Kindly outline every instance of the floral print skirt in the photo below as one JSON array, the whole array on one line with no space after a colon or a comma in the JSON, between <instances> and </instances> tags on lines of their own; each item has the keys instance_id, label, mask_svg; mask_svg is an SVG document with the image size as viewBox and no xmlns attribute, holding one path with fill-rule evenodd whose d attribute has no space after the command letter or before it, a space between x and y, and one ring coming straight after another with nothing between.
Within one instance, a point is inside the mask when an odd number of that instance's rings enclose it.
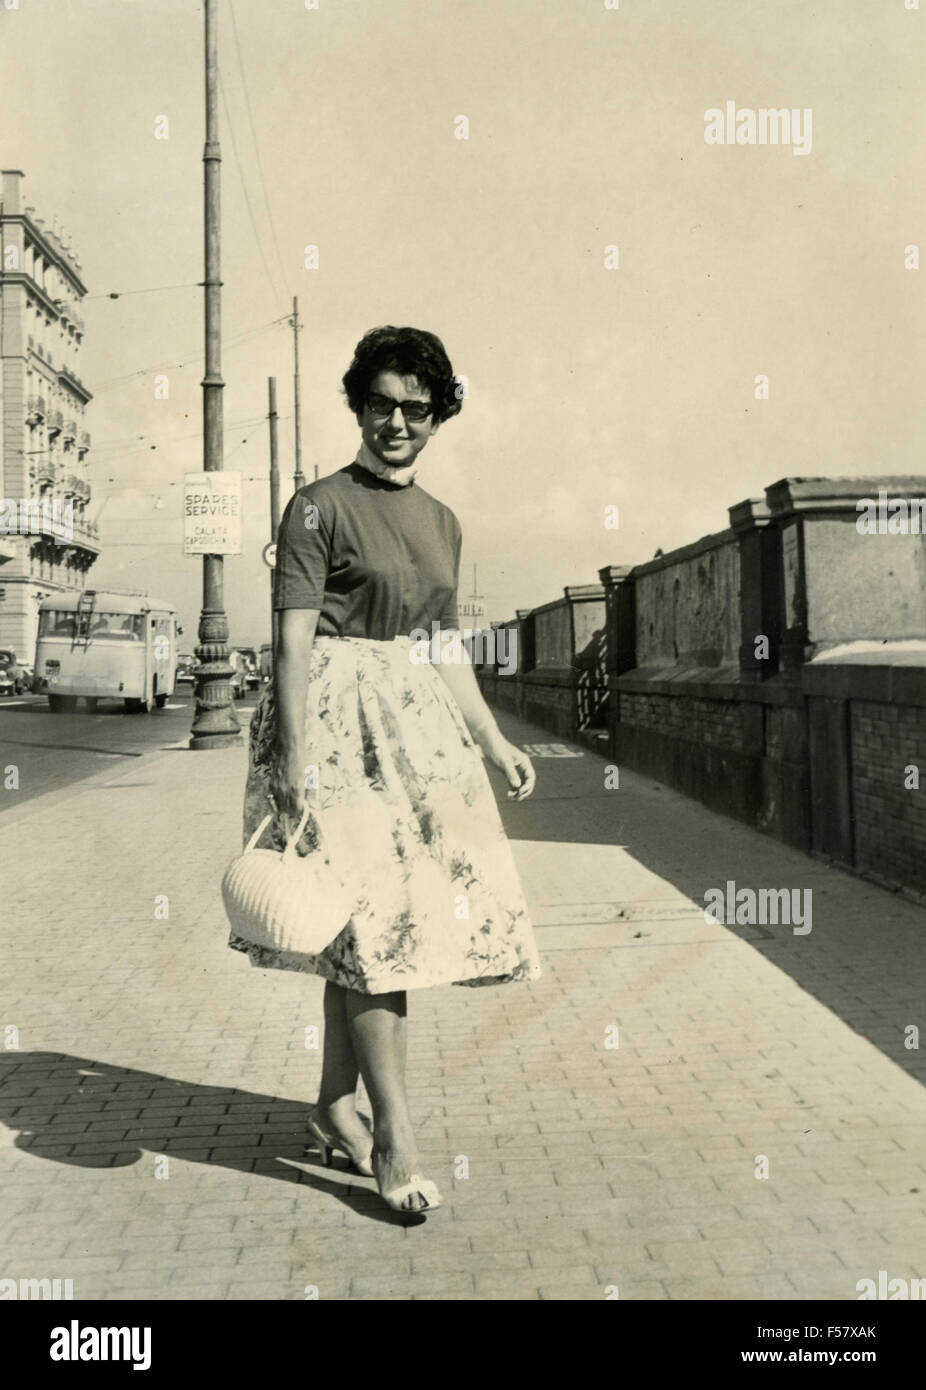
<instances>
[{"instance_id":1,"label":"floral print skirt","mask_svg":"<svg viewBox=\"0 0 926 1390\"><path fill-rule=\"evenodd\" d=\"M369 995L450 983L477 986L537 979L541 970L535 939L517 872L481 756L453 696L428 658L428 644L316 635L313 645L305 711L305 740L310 817L295 852L304 859L321 852L357 892L351 916L325 951L313 956L255 946L231 935L228 945L249 955L252 965L314 973L352 990ZM272 688L267 686L251 719L243 834L246 843L271 809L266 793L276 732ZM284 848L286 832L274 819L257 842L261 848Z\"/></svg>"}]
</instances>

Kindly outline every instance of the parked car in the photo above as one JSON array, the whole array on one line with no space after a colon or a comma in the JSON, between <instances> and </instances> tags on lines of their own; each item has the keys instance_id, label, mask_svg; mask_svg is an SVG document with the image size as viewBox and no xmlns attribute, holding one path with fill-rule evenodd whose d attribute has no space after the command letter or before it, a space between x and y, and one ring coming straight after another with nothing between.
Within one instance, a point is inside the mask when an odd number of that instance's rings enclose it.
<instances>
[{"instance_id":1,"label":"parked car","mask_svg":"<svg viewBox=\"0 0 926 1390\"><path fill-rule=\"evenodd\" d=\"M198 664L195 657L190 654L178 654L175 680L175 684L195 684L195 670Z\"/></svg>"},{"instance_id":2,"label":"parked car","mask_svg":"<svg viewBox=\"0 0 926 1390\"><path fill-rule=\"evenodd\" d=\"M0 694L20 694L24 691L31 689L32 682L28 670L17 659L15 653L10 649L0 649Z\"/></svg>"},{"instance_id":3,"label":"parked car","mask_svg":"<svg viewBox=\"0 0 926 1390\"><path fill-rule=\"evenodd\" d=\"M249 668L246 660L239 649L233 649L228 653L233 672L230 680L234 700L245 698L248 685ZM177 660L176 685L195 686L196 676L199 664L195 657L189 654L179 654Z\"/></svg>"}]
</instances>

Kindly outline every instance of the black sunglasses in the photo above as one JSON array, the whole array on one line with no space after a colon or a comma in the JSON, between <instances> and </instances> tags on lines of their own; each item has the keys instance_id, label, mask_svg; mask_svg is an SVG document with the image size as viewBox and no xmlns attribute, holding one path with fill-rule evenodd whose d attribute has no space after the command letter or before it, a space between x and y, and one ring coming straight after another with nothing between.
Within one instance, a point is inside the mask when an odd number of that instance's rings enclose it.
<instances>
[{"instance_id":1,"label":"black sunglasses","mask_svg":"<svg viewBox=\"0 0 926 1390\"><path fill-rule=\"evenodd\" d=\"M433 412L433 404L412 400L400 402L378 394L372 394L367 397L367 404L373 416L379 418L389 418L398 406L401 410L405 421L422 422Z\"/></svg>"}]
</instances>

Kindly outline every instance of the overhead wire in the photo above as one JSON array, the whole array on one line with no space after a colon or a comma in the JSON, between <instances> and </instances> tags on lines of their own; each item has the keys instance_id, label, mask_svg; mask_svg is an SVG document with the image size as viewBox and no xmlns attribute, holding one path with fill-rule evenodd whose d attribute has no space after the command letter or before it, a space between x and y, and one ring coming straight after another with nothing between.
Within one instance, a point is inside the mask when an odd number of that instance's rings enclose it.
<instances>
[{"instance_id":1,"label":"overhead wire","mask_svg":"<svg viewBox=\"0 0 926 1390\"><path fill-rule=\"evenodd\" d=\"M171 370L180 370L205 360L205 353L186 355L184 361L168 363L161 362L115 377L107 379L98 385L95 395L98 396L111 387L129 382L136 378ZM291 321L292 315L287 314L231 337L223 343L223 353L237 347L272 328Z\"/></svg>"},{"instance_id":2,"label":"overhead wire","mask_svg":"<svg viewBox=\"0 0 926 1390\"><path fill-rule=\"evenodd\" d=\"M236 53L256 160L266 214L284 287L288 286L287 272L281 254L270 204L253 114L240 44L234 1L230 0L229 6Z\"/></svg>"},{"instance_id":3,"label":"overhead wire","mask_svg":"<svg viewBox=\"0 0 926 1390\"><path fill-rule=\"evenodd\" d=\"M134 295L161 292L183 288L202 287L203 282L188 282L173 285L114 292L109 292L84 296L81 303L102 298L117 299Z\"/></svg>"},{"instance_id":4,"label":"overhead wire","mask_svg":"<svg viewBox=\"0 0 926 1390\"><path fill-rule=\"evenodd\" d=\"M100 441L92 445L94 457L98 457L100 450L112 448L127 457L131 454L158 447L149 443L151 436L145 435L133 435ZM254 425L266 420L266 414L225 422L225 430L233 430ZM177 435L166 438L162 441L164 448L190 438L201 438L202 430L198 429L182 435ZM25 451L26 456L52 455L55 451L47 449ZM290 419L293 417L280 415L279 419ZM125 447L131 444L136 446L131 449Z\"/></svg>"},{"instance_id":5,"label":"overhead wire","mask_svg":"<svg viewBox=\"0 0 926 1390\"><path fill-rule=\"evenodd\" d=\"M239 154L227 98L225 82L220 72L219 77L219 85L228 128L231 139L233 153L250 221L266 276L272 292L276 298L279 293L279 288L275 283L269 266L249 195Z\"/></svg>"}]
</instances>

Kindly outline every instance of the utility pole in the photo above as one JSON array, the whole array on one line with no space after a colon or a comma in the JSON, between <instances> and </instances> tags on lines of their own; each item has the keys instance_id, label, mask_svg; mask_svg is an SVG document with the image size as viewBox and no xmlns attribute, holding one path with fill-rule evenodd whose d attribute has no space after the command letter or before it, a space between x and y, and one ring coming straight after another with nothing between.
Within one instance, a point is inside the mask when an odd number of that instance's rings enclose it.
<instances>
[{"instance_id":1,"label":"utility pole","mask_svg":"<svg viewBox=\"0 0 926 1390\"><path fill-rule=\"evenodd\" d=\"M203 381L204 471L223 469L223 421L221 359L220 202L220 152L218 124L217 0L205 0L205 100L206 134L204 150L204 225L205 373ZM241 732L233 707L230 680L233 673L228 654L228 624L224 609L223 554L203 555L203 604L198 631L196 704L189 748L208 749L227 746Z\"/></svg>"},{"instance_id":2,"label":"utility pole","mask_svg":"<svg viewBox=\"0 0 926 1390\"><path fill-rule=\"evenodd\" d=\"M270 495L271 541L276 543L280 519L280 478L278 466L278 442L276 398L276 378L270 377L268 383L269 407L268 411L270 450Z\"/></svg>"},{"instance_id":3,"label":"utility pole","mask_svg":"<svg viewBox=\"0 0 926 1390\"><path fill-rule=\"evenodd\" d=\"M294 344L294 450L295 458L294 491L305 486L305 479L302 469L301 438L300 380L298 335L300 331L298 304L298 298L294 295L292 320ZM314 473L317 480L317 465Z\"/></svg>"},{"instance_id":4,"label":"utility pole","mask_svg":"<svg viewBox=\"0 0 926 1390\"><path fill-rule=\"evenodd\" d=\"M268 412L270 451L270 504L271 542L276 544L280 520L280 477L278 465L278 421L276 405L276 379L272 377L268 379L269 408ZM271 597L271 635L274 657L277 650L277 616L273 606L274 573L271 567L270 579Z\"/></svg>"}]
</instances>

